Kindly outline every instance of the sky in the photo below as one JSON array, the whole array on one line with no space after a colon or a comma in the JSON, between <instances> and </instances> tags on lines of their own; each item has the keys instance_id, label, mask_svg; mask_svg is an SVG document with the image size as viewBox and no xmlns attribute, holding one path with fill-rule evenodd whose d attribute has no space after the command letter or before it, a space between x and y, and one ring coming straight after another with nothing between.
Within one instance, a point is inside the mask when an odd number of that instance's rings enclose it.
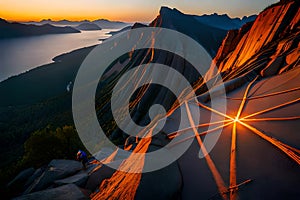
<instances>
[{"instance_id":1,"label":"sky","mask_svg":"<svg viewBox=\"0 0 300 200\"><path fill-rule=\"evenodd\" d=\"M194 14L198 15L216 13L221 14L225 13L232 17L238 17L247 16L258 13L268 6L280 0L0 0L0 18L13 21L38 21L43 19L62 20L60 19L77 20L81 20L86 19L93 20L101 18L130 22L151 22L157 15L161 6L167 6L172 8L176 8L184 13Z\"/></svg>"}]
</instances>

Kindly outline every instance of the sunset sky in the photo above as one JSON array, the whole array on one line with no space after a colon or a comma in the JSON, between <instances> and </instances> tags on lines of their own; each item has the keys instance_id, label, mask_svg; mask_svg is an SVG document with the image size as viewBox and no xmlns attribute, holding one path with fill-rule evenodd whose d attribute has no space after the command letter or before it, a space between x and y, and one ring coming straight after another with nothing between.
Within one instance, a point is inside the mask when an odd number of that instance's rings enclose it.
<instances>
[{"instance_id":1,"label":"sunset sky","mask_svg":"<svg viewBox=\"0 0 300 200\"><path fill-rule=\"evenodd\" d=\"M226 1L222 0L50 0L0 0L0 18L16 21L28 21L33 20L38 21L43 19L62 20L60 19L78 20L87 19L92 20L102 18L131 22L139 21L142 22L149 22L156 16L161 6L175 7L185 13L197 14L199 15L204 14L217 13L221 14L226 13L232 17L240 17L257 13L261 11L266 7L280 0L230 0Z\"/></svg>"}]
</instances>

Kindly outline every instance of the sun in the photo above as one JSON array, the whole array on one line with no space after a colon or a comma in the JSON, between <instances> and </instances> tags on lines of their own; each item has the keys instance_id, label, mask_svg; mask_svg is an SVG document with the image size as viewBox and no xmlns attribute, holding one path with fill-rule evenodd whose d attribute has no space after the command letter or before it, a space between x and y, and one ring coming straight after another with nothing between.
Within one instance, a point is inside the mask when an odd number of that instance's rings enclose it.
<instances>
[{"instance_id":1,"label":"sun","mask_svg":"<svg viewBox=\"0 0 300 200\"><path fill-rule=\"evenodd\" d=\"M228 199L233 200L237 199L237 194L240 186L247 184L253 180L250 179L246 180L241 183L237 183L236 172L236 155L237 129L238 125L243 126L278 149L299 165L300 165L300 150L284 143L273 137L267 135L247 122L268 121L283 121L300 119L300 116L283 117L265 118L254 118L257 116L292 104L300 101L300 98L272 107L241 117L242 113L247 102L247 100L259 98L265 98L276 95L300 90L300 87L290 89L283 91L255 97L248 97L250 88L254 85L259 76L258 76L248 84L242 98L234 100L242 100L235 116L231 116L211 108L198 101L197 102L198 106L209 111L225 118L224 120L220 121L212 122L205 124L200 124L196 125L190 114L191 112L187 102L185 104L191 127L169 134L170 139L182 134L189 130L193 130L194 135L186 138L176 143L183 142L190 139L196 138L202 152L207 152L200 136L208 134L232 125L230 160L229 166L230 166L229 186L226 185L209 154L205 158L208 166L213 176L219 191L219 195L224 199ZM218 127L202 132L198 132L197 128L202 127L207 127L213 125L219 125Z\"/></svg>"}]
</instances>

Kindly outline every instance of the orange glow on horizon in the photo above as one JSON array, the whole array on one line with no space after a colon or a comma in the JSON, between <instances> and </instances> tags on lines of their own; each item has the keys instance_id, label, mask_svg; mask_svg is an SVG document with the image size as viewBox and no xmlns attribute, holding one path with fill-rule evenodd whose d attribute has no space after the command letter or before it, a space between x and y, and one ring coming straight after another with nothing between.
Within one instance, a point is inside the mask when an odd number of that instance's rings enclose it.
<instances>
[{"instance_id":1,"label":"orange glow on horizon","mask_svg":"<svg viewBox=\"0 0 300 200\"><path fill-rule=\"evenodd\" d=\"M56 1L48 2L32 0L26 0L26 2L21 2L17 0L12 0L8 2L0 2L0 18L10 21L18 21L22 22L31 21L40 21L44 19L50 19L55 21L62 20L66 19L72 21L89 20L106 19L114 21L134 22L138 21L143 22L149 22L154 19L158 12L159 8L150 10L140 10L133 7L121 5L115 5L109 2L105 3L101 3L106 5L102 6L100 1L96 1L92 2L80 0L71 2L67 0L65 1Z\"/></svg>"},{"instance_id":2,"label":"orange glow on horizon","mask_svg":"<svg viewBox=\"0 0 300 200\"><path fill-rule=\"evenodd\" d=\"M187 3L179 0L167 1L157 0L159 1L150 1L130 0L126 1L116 0L109 1L99 0L75 0L77 1L67 0L62 1L56 0L49 1L39 0L11 0L9 1L0 1L0 17L10 21L39 21L43 19L62 20L64 19L76 21L83 20L94 20L103 18L115 21L134 22L151 22L158 14L161 6L167 6L171 8L176 8L184 13L199 15L217 13L222 14L226 14L233 18L236 17L242 18L240 17L256 14L269 5L269 2L263 2L259 0L254 0L250 2L243 0L237 4L234 2L219 2L217 3L212 1L202 2L191 0ZM277 0L270 0L275 2Z\"/></svg>"},{"instance_id":3,"label":"orange glow on horizon","mask_svg":"<svg viewBox=\"0 0 300 200\"><path fill-rule=\"evenodd\" d=\"M50 19L54 21L64 20L75 21L89 20L91 21L101 19L107 19L112 21L133 22L150 22L154 19L154 15L153 17L146 17L141 14L143 13L138 13L134 15L125 13L122 13L122 15L117 14L115 15L111 13L98 15L93 13L82 15L78 15L70 13L68 13L61 15L51 14L45 15L37 15L33 13L25 13L3 12L0 14L0 18L4 19L8 21L26 22L33 21L39 21L47 19Z\"/></svg>"}]
</instances>

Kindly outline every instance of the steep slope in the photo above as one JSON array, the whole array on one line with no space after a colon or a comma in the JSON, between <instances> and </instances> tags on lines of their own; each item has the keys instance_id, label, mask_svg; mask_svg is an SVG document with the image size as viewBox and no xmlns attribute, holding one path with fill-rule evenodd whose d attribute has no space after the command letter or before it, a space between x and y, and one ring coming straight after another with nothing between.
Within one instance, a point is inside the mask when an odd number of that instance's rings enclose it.
<instances>
[{"instance_id":1,"label":"steep slope","mask_svg":"<svg viewBox=\"0 0 300 200\"><path fill-rule=\"evenodd\" d=\"M191 37L200 43L207 50L209 54L213 57L215 56L217 51L220 46L222 41L226 35L226 31L221 29L217 28L201 23L197 20L196 20L194 16L190 15L186 15L182 13L176 9L171 9L167 7L161 7L159 15L153 22L151 22L149 26L158 27L169 28L183 33Z\"/></svg>"},{"instance_id":2,"label":"steep slope","mask_svg":"<svg viewBox=\"0 0 300 200\"><path fill-rule=\"evenodd\" d=\"M228 105L223 105L220 97L219 109L212 109L210 103L202 101L204 94L195 99L189 100L181 106L185 112L179 114L180 109L172 110L161 133L169 135L169 139L185 137L181 142L194 139L192 146L178 161L183 183L180 199L236 199L240 198L259 199L282 199L287 198L296 199L299 195L299 168L300 164L299 137L296 130L299 129L299 68L298 64L299 54L299 1L283 1L268 8L259 15L255 22L244 25L241 30L229 32L215 59L224 78L226 84L238 77L242 78L247 85L234 87L232 92L227 95ZM99 199L107 194L116 199L124 197L139 199L154 198L154 196L138 196L140 189L146 194L151 193L153 187L146 187L137 173L133 174L117 171L109 180L102 183L94 199ZM176 10L163 8L158 18L149 25L170 28L187 33L195 39L200 40L192 30L187 28L195 22ZM211 153L201 160L198 156L205 153L207 148L202 142L207 136L218 134L217 130L222 130L218 141ZM132 147L136 145L135 152L144 153L146 149L140 150L136 147L152 147L156 145L142 138L139 142L131 142ZM184 114L185 125L182 130L173 131L167 128L178 126L181 114ZM144 161L136 159L136 162L123 162L128 167L140 167L146 165ZM202 114L200 121L193 121L192 112L198 108ZM134 197L124 194L124 189L136 188ZM169 189L168 185L161 185L160 192ZM278 65L276 61L281 55L284 61ZM219 116L217 121L211 121L210 116ZM212 79L214 73L208 73L207 79ZM227 112L223 113L220 109L226 106ZM153 181L161 178L153 175ZM148 181L148 185L155 184L154 182ZM160 179L162 183L166 180ZM168 198L171 199L172 192ZM210 123L213 123L209 130ZM272 77L265 76L276 75Z\"/></svg>"},{"instance_id":3,"label":"steep slope","mask_svg":"<svg viewBox=\"0 0 300 200\"><path fill-rule=\"evenodd\" d=\"M17 23L10 23L2 19L0 19L0 39L3 38L10 38L14 37L31 36L37 35L52 34L73 33L79 33L81 32L71 27L56 27L49 24L41 25L40 26L34 25L28 25Z\"/></svg>"},{"instance_id":4,"label":"steep slope","mask_svg":"<svg viewBox=\"0 0 300 200\"><path fill-rule=\"evenodd\" d=\"M199 127L194 134L207 135L203 139L210 135L218 134L216 130L222 130L218 141L209 155L216 168L207 161L210 159L199 159L200 143L194 142L190 149L178 160L182 172L183 180L182 199L193 199L200 196L205 199L297 199L300 194L298 185L300 169L300 138L298 133L300 118L299 114L300 110L299 101L300 94L299 89L300 81L299 80L300 66L283 74L263 79L258 79L227 94L227 112L218 114L219 109L211 109L209 103L205 104L199 99L200 112L205 114L199 123ZM220 115L225 114L225 121L209 120L210 115ZM220 124L214 126L212 131L207 131L207 127L201 127L208 122ZM188 139L189 131L185 131L181 134L186 134ZM241 109L239 120L235 119ZM190 110L194 109L190 104Z\"/></svg>"},{"instance_id":5,"label":"steep slope","mask_svg":"<svg viewBox=\"0 0 300 200\"><path fill-rule=\"evenodd\" d=\"M300 37L300 1L282 1L265 10L259 15L253 24L247 24L238 31L229 31L218 52L214 60L214 64L216 64L220 71L224 73L225 80L227 80L247 74L249 72L254 70L264 76L269 76L282 73L291 69L298 65L299 65L299 55L300 47L299 43ZM212 78L214 73L211 73L208 79Z\"/></svg>"}]
</instances>

